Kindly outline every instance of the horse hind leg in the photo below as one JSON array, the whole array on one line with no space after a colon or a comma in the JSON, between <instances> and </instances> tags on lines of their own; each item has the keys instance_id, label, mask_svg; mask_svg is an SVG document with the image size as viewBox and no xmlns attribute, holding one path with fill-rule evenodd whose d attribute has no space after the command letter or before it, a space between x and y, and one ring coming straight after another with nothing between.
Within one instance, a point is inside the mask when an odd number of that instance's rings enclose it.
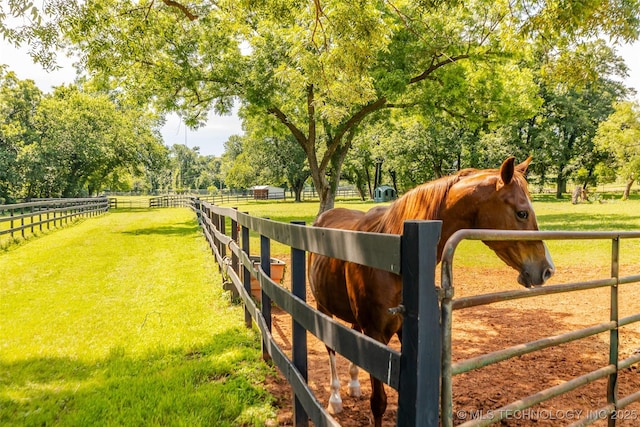
<instances>
[{"instance_id":1,"label":"horse hind leg","mask_svg":"<svg viewBox=\"0 0 640 427\"><path fill-rule=\"evenodd\" d=\"M335 351L328 347L327 346L327 350L329 355L330 377L331 375L330 384L330 396L328 405L327 409L330 414L337 414L342 412L343 408L342 400L340 396L340 382L337 371L336 362L336 356Z\"/></svg>"},{"instance_id":2,"label":"horse hind leg","mask_svg":"<svg viewBox=\"0 0 640 427\"><path fill-rule=\"evenodd\" d=\"M349 395L352 397L360 397L362 396L360 383L358 377L359 371L359 367L355 364L352 361L349 366L350 381L349 382Z\"/></svg>"},{"instance_id":3,"label":"horse hind leg","mask_svg":"<svg viewBox=\"0 0 640 427\"><path fill-rule=\"evenodd\" d=\"M359 367L355 364L352 361L349 366L350 381L349 382L349 395L352 397L360 397L362 396L360 383L358 377L359 371ZM353 325L352 328L353 329L360 332L361 330L358 325Z\"/></svg>"}]
</instances>

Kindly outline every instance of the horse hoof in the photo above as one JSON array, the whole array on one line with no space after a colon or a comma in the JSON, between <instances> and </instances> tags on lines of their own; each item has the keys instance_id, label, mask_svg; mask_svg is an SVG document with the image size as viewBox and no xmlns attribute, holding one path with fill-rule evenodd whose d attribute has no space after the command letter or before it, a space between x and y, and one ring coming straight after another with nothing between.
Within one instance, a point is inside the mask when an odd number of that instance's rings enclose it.
<instances>
[{"instance_id":1,"label":"horse hoof","mask_svg":"<svg viewBox=\"0 0 640 427\"><path fill-rule=\"evenodd\" d=\"M333 415L341 413L343 410L343 406L342 402L340 398L334 399L334 397L331 397L327 408L329 414Z\"/></svg>"},{"instance_id":2,"label":"horse hoof","mask_svg":"<svg viewBox=\"0 0 640 427\"><path fill-rule=\"evenodd\" d=\"M358 398L362 396L360 385L355 385L357 386L349 386L349 395L352 397L358 397Z\"/></svg>"}]
</instances>

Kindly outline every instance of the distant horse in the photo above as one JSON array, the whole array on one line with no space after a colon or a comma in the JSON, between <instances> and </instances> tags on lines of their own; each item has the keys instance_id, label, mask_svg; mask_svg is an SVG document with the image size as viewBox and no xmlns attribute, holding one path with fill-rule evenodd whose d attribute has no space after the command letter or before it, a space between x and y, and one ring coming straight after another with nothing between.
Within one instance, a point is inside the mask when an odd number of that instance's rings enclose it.
<instances>
[{"instance_id":1,"label":"distant horse","mask_svg":"<svg viewBox=\"0 0 640 427\"><path fill-rule=\"evenodd\" d=\"M321 213L313 226L393 234L402 234L404 220L442 220L441 236L437 250L437 261L440 262L444 244L453 233L461 229L485 229L538 230L524 174L532 158L516 166L514 157L508 157L499 168L486 170L466 169L455 174L414 188L388 206L375 207L367 212L337 208ZM309 282L320 311L330 316L335 316L352 324L353 328L385 344L397 333L400 339L402 317L389 313L388 309L401 305L402 281L399 275L332 258L311 253L309 257ZM543 241L488 241L484 242L507 264L519 272L518 282L525 287L540 286L554 274L554 266ZM372 391L370 401L376 427L380 427L387 404L387 397L382 382L371 375ZM343 409L339 391L340 386L335 363L335 352L327 347L330 357L331 379L331 395L328 408L330 413L338 413ZM351 363L350 396L360 396L360 386L357 378L358 368Z\"/></svg>"}]
</instances>

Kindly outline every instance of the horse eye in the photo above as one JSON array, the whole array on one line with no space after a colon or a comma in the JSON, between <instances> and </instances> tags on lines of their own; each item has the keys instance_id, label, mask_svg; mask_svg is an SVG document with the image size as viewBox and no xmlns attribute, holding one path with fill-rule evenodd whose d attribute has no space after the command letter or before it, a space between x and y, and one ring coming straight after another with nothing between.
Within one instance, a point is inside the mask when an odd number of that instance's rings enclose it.
<instances>
[{"instance_id":1,"label":"horse eye","mask_svg":"<svg viewBox=\"0 0 640 427\"><path fill-rule=\"evenodd\" d=\"M518 211L517 213L517 217L520 219L525 220L527 219L529 215L528 211L524 211Z\"/></svg>"}]
</instances>

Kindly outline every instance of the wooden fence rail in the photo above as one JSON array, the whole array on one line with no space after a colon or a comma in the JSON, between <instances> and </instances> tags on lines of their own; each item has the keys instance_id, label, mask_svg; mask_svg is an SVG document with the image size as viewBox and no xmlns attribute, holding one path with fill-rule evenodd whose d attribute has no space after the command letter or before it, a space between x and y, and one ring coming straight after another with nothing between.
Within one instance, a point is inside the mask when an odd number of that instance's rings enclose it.
<instances>
[{"instance_id":1,"label":"wooden fence rail","mask_svg":"<svg viewBox=\"0 0 640 427\"><path fill-rule=\"evenodd\" d=\"M484 426L501 422L503 418L591 382L598 378L608 378L607 403L571 425L584 426L598 421L604 415L610 426L616 426L616 411L640 400L640 390L621 397L617 389L617 373L640 361L639 353L620 361L618 345L618 329L640 321L640 313L618 318L618 286L640 282L640 273L622 277L618 274L620 239L640 239L640 232L529 232L482 230L461 230L449 239L443 251L441 288L435 286L435 252L440 230L440 222L406 222L402 236L376 234L308 227L298 223L285 224L252 217L228 208L222 208L194 199L193 204L213 252L245 303L247 326L253 318L262 332L264 353L272 358L291 384L295 397L295 425L307 425L309 418L318 426L335 425L335 421L318 402L306 384L306 342L302 337L309 331L347 358L398 391L397 426L453 426L452 385L453 376L517 356L604 332L610 333L609 363L596 370L518 400L476 419L466 420L464 426ZM454 299L451 265L456 246L463 240L612 240L610 277L599 280L500 292ZM589 289L608 286L611 290L609 321L452 363L451 344L452 310L520 298ZM404 314L402 347L399 353L333 321L306 304L305 252L313 252L402 274ZM271 238L292 247L292 291L283 288L269 278ZM270 332L271 300L292 316L294 329L292 360L287 357L274 341ZM260 235L261 264L256 270L249 257L249 230ZM258 310L250 296L250 275L258 276L262 289L262 309ZM226 235L226 217L231 219L231 237ZM231 252L231 259L226 254L228 248Z\"/></svg>"},{"instance_id":2,"label":"wooden fence rail","mask_svg":"<svg viewBox=\"0 0 640 427\"><path fill-rule=\"evenodd\" d=\"M36 230L40 231L68 223L80 218L94 216L106 212L109 207L107 197L98 197L96 198L75 198L42 200L31 202L6 205L0 205L0 238L7 235L13 240L19 232L21 238L25 238L27 232L34 234Z\"/></svg>"},{"instance_id":3,"label":"wooden fence rail","mask_svg":"<svg viewBox=\"0 0 640 427\"><path fill-rule=\"evenodd\" d=\"M295 397L294 414L295 426L308 425L309 419L317 426L334 426L339 425L316 398L307 384L305 331L309 331L335 350L399 392L397 423L403 426L438 425L439 373L440 348L436 343L440 343L439 313L435 282L436 250L441 225L439 221L406 222L404 236L346 231L307 227L298 222L290 224L252 217L233 209L219 207L194 198L192 205L214 254L223 272L244 302L247 326L255 322L262 334L264 356L272 360L290 383ZM403 272L403 299L404 303L403 346L399 352L337 322L306 304L305 252L313 252L398 273ZM292 291L286 289L270 279L270 243L272 239L291 247ZM293 324L292 359L279 347L271 334L271 306L272 302L291 315ZM256 269L250 255L249 231L260 234L260 265ZM250 295L250 276L257 277L261 286L262 302L260 310ZM231 236L226 232L227 218L231 223Z\"/></svg>"}]
</instances>

